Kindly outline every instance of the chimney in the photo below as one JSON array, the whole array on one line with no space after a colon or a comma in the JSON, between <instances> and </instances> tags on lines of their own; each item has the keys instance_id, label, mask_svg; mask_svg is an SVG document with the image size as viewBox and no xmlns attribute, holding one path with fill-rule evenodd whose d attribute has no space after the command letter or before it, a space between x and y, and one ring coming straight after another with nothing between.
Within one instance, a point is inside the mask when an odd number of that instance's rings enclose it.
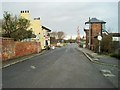
<instances>
[{"instance_id":1,"label":"chimney","mask_svg":"<svg viewBox=\"0 0 120 90\"><path fill-rule=\"evenodd\" d=\"M21 11L21 13L24 13L24 11Z\"/></svg>"},{"instance_id":2,"label":"chimney","mask_svg":"<svg viewBox=\"0 0 120 90\"><path fill-rule=\"evenodd\" d=\"M38 20L40 20L40 17L38 17Z\"/></svg>"},{"instance_id":3,"label":"chimney","mask_svg":"<svg viewBox=\"0 0 120 90\"><path fill-rule=\"evenodd\" d=\"M29 13L29 10L24 10L26 11L19 11L22 13Z\"/></svg>"},{"instance_id":4,"label":"chimney","mask_svg":"<svg viewBox=\"0 0 120 90\"><path fill-rule=\"evenodd\" d=\"M36 18L33 19L35 20L40 20L40 17Z\"/></svg>"}]
</instances>

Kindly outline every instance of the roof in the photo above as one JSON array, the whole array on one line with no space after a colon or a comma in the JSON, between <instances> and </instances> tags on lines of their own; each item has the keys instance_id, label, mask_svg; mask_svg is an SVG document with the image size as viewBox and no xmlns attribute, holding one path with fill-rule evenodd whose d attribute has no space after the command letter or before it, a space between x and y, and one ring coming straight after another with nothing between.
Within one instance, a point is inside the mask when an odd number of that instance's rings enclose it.
<instances>
[{"instance_id":1,"label":"roof","mask_svg":"<svg viewBox=\"0 0 120 90\"><path fill-rule=\"evenodd\" d=\"M49 31L47 32L51 32L51 30L44 26L41 27L44 29Z\"/></svg>"},{"instance_id":2,"label":"roof","mask_svg":"<svg viewBox=\"0 0 120 90\"><path fill-rule=\"evenodd\" d=\"M98 18L91 18L90 21L85 22L85 24L92 23L107 23L105 21L97 19Z\"/></svg>"},{"instance_id":3,"label":"roof","mask_svg":"<svg viewBox=\"0 0 120 90\"><path fill-rule=\"evenodd\" d=\"M84 29L84 31L89 31L89 29Z\"/></svg>"}]
</instances>

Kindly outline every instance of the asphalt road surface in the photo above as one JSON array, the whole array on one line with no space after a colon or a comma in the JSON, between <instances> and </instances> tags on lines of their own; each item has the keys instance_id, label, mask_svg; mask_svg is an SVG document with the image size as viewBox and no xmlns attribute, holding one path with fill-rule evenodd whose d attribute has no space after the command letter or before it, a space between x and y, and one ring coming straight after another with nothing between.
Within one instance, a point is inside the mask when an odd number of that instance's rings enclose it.
<instances>
[{"instance_id":1,"label":"asphalt road surface","mask_svg":"<svg viewBox=\"0 0 120 90\"><path fill-rule=\"evenodd\" d=\"M76 44L70 44L70 45L52 50L46 52L42 55L37 56L23 62L19 63L16 64L3 69L2 77L3 84L3 88L114 88L113 84L109 82L109 80L104 77L97 68L95 68L94 64L88 60L88 59L83 53L78 50Z\"/></svg>"}]
</instances>

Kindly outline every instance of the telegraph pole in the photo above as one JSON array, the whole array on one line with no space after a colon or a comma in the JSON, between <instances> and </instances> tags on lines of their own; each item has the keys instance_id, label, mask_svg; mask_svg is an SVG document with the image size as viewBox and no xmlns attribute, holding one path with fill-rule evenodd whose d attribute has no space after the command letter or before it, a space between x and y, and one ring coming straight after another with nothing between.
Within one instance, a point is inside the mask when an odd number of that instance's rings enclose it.
<instances>
[{"instance_id":1,"label":"telegraph pole","mask_svg":"<svg viewBox=\"0 0 120 90\"><path fill-rule=\"evenodd\" d=\"M91 28L90 17L89 18L89 49L91 49Z\"/></svg>"},{"instance_id":2,"label":"telegraph pole","mask_svg":"<svg viewBox=\"0 0 120 90\"><path fill-rule=\"evenodd\" d=\"M80 37L79 26L77 28L77 42L80 43Z\"/></svg>"},{"instance_id":3,"label":"telegraph pole","mask_svg":"<svg viewBox=\"0 0 120 90\"><path fill-rule=\"evenodd\" d=\"M101 53L101 43L100 45L102 38L102 37L100 33L99 34L97 38L99 42L99 53Z\"/></svg>"}]
</instances>

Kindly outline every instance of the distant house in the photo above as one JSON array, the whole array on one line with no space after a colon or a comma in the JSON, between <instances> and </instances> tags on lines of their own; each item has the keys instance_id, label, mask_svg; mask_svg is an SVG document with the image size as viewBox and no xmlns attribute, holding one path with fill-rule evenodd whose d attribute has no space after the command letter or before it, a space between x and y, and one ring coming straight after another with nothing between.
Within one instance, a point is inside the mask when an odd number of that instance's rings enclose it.
<instances>
[{"instance_id":1,"label":"distant house","mask_svg":"<svg viewBox=\"0 0 120 90\"><path fill-rule=\"evenodd\" d=\"M120 33L108 33L112 36L112 40L115 41L120 41Z\"/></svg>"},{"instance_id":2,"label":"distant house","mask_svg":"<svg viewBox=\"0 0 120 90\"><path fill-rule=\"evenodd\" d=\"M39 40L41 44L41 48L44 49L45 49L46 41L45 43L45 38L51 30L47 28L44 26L42 26L40 17L34 18L33 20L30 16L30 14L29 10L24 10L26 11L21 11L20 16L20 17L30 20L30 25L29 29L32 29L34 35L35 33L36 37L37 38L33 38ZM50 46L50 42L48 40L48 42ZM50 39L50 38L49 37L49 39Z\"/></svg>"},{"instance_id":3,"label":"distant house","mask_svg":"<svg viewBox=\"0 0 120 90\"><path fill-rule=\"evenodd\" d=\"M100 34L102 37L102 32L106 31L105 28L105 24L106 22L102 20L100 20L96 18L90 18L92 19L88 18L90 19L86 22L85 21L85 25L88 24L89 26L89 28L85 29L84 30L86 34L86 48L90 48L88 49L94 50L95 46L95 41L98 35Z\"/></svg>"},{"instance_id":4,"label":"distant house","mask_svg":"<svg viewBox=\"0 0 120 90\"><path fill-rule=\"evenodd\" d=\"M44 48L47 46L50 46L50 36L49 32L50 32L52 31L48 28L44 26L42 26L43 36Z\"/></svg>"}]
</instances>

